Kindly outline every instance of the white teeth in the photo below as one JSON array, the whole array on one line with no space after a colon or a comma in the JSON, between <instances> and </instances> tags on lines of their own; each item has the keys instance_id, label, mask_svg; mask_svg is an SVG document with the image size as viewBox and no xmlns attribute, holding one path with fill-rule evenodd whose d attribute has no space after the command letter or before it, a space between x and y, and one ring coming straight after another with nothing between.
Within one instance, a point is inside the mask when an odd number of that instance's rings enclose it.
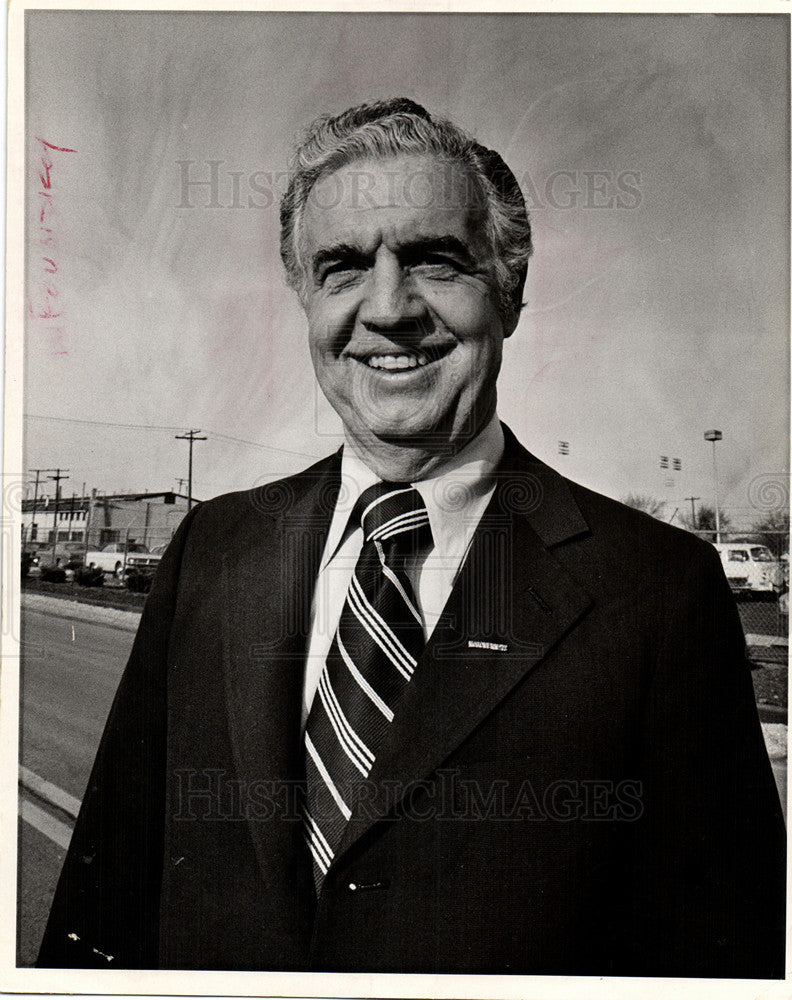
<instances>
[{"instance_id":1,"label":"white teeth","mask_svg":"<svg viewBox=\"0 0 792 1000\"><path fill-rule=\"evenodd\" d=\"M402 354L398 355L382 355L369 357L366 361L369 367L391 371L413 369L420 366L424 366L428 363L428 359L423 355Z\"/></svg>"}]
</instances>

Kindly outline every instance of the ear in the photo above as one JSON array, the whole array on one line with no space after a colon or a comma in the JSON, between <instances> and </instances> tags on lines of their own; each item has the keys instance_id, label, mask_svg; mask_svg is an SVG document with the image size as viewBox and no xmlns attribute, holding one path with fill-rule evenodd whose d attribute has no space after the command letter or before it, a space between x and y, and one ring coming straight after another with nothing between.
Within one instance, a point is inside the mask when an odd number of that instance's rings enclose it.
<instances>
[{"instance_id":1,"label":"ear","mask_svg":"<svg viewBox=\"0 0 792 1000\"><path fill-rule=\"evenodd\" d=\"M503 333L504 339L509 338L514 332L518 324L523 303L519 309L511 310L509 314L504 318L503 325Z\"/></svg>"}]
</instances>

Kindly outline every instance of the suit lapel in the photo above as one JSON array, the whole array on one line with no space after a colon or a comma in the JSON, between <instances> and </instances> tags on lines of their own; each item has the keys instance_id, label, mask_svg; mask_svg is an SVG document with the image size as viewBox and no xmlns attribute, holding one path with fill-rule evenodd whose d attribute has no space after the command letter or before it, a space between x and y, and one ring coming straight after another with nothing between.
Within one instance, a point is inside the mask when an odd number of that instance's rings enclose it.
<instances>
[{"instance_id":1,"label":"suit lapel","mask_svg":"<svg viewBox=\"0 0 792 1000\"><path fill-rule=\"evenodd\" d=\"M266 789L262 782L275 782L276 804L295 810L295 792L304 775L300 720L305 658L313 589L340 481L340 462L337 455L291 480L263 487L251 493L253 525L239 525L237 546L230 549L223 560L224 652L228 718L238 774L243 790ZM299 822L255 822L249 824L260 866L269 885L278 884L289 876L287 859L295 858L295 844L300 838Z\"/></svg>"},{"instance_id":2,"label":"suit lapel","mask_svg":"<svg viewBox=\"0 0 792 1000\"><path fill-rule=\"evenodd\" d=\"M389 781L388 788L405 790L437 767L564 636L592 604L589 595L569 575L548 548L588 530L564 479L547 467L531 459L508 432L507 445L494 496L478 528L469 553L441 619L433 633L369 776L373 787ZM392 792L353 814L338 851L337 858L395 804Z\"/></svg>"}]
</instances>

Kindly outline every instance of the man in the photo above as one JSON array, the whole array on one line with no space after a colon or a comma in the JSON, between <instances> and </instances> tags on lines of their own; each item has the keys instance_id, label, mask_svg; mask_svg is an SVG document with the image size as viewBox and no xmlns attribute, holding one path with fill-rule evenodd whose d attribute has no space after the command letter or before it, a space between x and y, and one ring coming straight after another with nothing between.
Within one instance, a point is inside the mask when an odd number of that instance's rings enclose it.
<instances>
[{"instance_id":1,"label":"man","mask_svg":"<svg viewBox=\"0 0 792 1000\"><path fill-rule=\"evenodd\" d=\"M783 976L784 833L780 807L759 728L739 619L713 547L567 481L528 454L496 417L496 383L504 340L516 328L531 243L528 221L517 183L499 156L410 101L396 98L316 121L300 147L282 210L282 257L305 310L315 376L345 426L343 451L280 483L203 503L189 515L162 561L90 780L41 950L39 965L185 968L749 977Z\"/></svg>"}]
</instances>

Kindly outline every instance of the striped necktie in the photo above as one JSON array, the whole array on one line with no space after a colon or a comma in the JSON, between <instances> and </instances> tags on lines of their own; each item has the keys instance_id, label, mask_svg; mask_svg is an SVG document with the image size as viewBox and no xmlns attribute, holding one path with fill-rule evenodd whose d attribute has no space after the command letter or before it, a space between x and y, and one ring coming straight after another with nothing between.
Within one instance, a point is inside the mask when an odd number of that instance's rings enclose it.
<instances>
[{"instance_id":1,"label":"striped necktie","mask_svg":"<svg viewBox=\"0 0 792 1000\"><path fill-rule=\"evenodd\" d=\"M420 494L407 484L379 482L363 492L350 517L350 523L362 525L364 540L347 592L345 603L311 708L305 731L307 790L304 833L313 858L314 881L318 891L351 816L358 788L365 783L403 692L409 682L425 644L422 620L411 584L404 570L405 559L432 541L428 515Z\"/></svg>"}]
</instances>

